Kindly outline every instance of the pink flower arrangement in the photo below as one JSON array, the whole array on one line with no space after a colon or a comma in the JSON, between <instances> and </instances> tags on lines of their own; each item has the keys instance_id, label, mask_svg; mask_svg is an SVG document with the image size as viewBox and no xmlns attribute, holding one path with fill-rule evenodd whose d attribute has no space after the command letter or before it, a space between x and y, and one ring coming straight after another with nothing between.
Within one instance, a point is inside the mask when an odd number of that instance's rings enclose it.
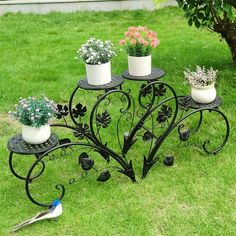
<instances>
[{"instance_id":1,"label":"pink flower arrangement","mask_svg":"<svg viewBox=\"0 0 236 236\"><path fill-rule=\"evenodd\" d=\"M124 33L124 39L121 39L119 43L120 43L120 45L124 46L128 54L128 55L133 56L139 57L143 56L147 56L151 54L152 49L156 48L159 45L160 41L157 37L157 36L156 32L150 30L146 27L142 26L135 27L133 26L128 28L128 29L129 30Z\"/></svg>"}]
</instances>

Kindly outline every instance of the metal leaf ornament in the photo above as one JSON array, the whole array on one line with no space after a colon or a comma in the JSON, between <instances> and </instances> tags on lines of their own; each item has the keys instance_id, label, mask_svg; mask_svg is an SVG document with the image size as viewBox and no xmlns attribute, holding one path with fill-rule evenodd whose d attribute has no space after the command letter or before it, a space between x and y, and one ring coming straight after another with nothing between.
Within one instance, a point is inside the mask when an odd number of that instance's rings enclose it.
<instances>
[{"instance_id":1,"label":"metal leaf ornament","mask_svg":"<svg viewBox=\"0 0 236 236\"><path fill-rule=\"evenodd\" d=\"M59 141L59 145L61 145L71 143L71 140L68 138L63 138L65 139L60 139Z\"/></svg>"},{"instance_id":2,"label":"metal leaf ornament","mask_svg":"<svg viewBox=\"0 0 236 236\"><path fill-rule=\"evenodd\" d=\"M69 114L69 110L67 106L65 104L64 106L60 104L57 104L57 110L56 117L57 119L61 119L63 116L67 116Z\"/></svg>"},{"instance_id":3,"label":"metal leaf ornament","mask_svg":"<svg viewBox=\"0 0 236 236\"><path fill-rule=\"evenodd\" d=\"M101 114L97 114L96 118L96 122L98 126L102 126L102 128L107 128L111 121L111 119L110 115L107 110Z\"/></svg>"},{"instance_id":4,"label":"metal leaf ornament","mask_svg":"<svg viewBox=\"0 0 236 236\"><path fill-rule=\"evenodd\" d=\"M142 84L141 89L141 94L144 98L145 97L152 92L152 87L151 86L147 86L147 84ZM145 89L143 88L146 87Z\"/></svg>"},{"instance_id":5,"label":"metal leaf ornament","mask_svg":"<svg viewBox=\"0 0 236 236\"><path fill-rule=\"evenodd\" d=\"M158 111L157 121L160 123L164 123L166 120L172 116L172 108L166 105L162 105L161 110L162 111Z\"/></svg>"},{"instance_id":6,"label":"metal leaf ornament","mask_svg":"<svg viewBox=\"0 0 236 236\"><path fill-rule=\"evenodd\" d=\"M181 110L189 111L187 110L189 110L192 103L192 98L190 96L186 96L182 98L179 100L179 106Z\"/></svg>"},{"instance_id":7,"label":"metal leaf ornament","mask_svg":"<svg viewBox=\"0 0 236 236\"><path fill-rule=\"evenodd\" d=\"M97 181L104 182L105 182L110 179L111 175L109 171L110 170L104 170L99 176L97 179Z\"/></svg>"},{"instance_id":8,"label":"metal leaf ornament","mask_svg":"<svg viewBox=\"0 0 236 236\"><path fill-rule=\"evenodd\" d=\"M166 92L166 88L165 88L164 84L160 84L157 88L156 86L154 92L155 96L164 96Z\"/></svg>"},{"instance_id":9,"label":"metal leaf ornament","mask_svg":"<svg viewBox=\"0 0 236 236\"><path fill-rule=\"evenodd\" d=\"M76 131L74 131L74 136L78 138L80 140L86 137L90 132L90 130L88 124L84 123L85 124L81 123L78 123L76 126Z\"/></svg>"},{"instance_id":10,"label":"metal leaf ornament","mask_svg":"<svg viewBox=\"0 0 236 236\"><path fill-rule=\"evenodd\" d=\"M84 106L80 103L75 106L75 107L72 111L73 116L76 118L85 116L85 115L87 111L87 110L86 106Z\"/></svg>"},{"instance_id":11,"label":"metal leaf ornament","mask_svg":"<svg viewBox=\"0 0 236 236\"><path fill-rule=\"evenodd\" d=\"M93 167L94 163L94 159L93 161L86 152L84 152L80 154L79 159L79 164L81 164L82 169L85 170L89 170Z\"/></svg>"}]
</instances>

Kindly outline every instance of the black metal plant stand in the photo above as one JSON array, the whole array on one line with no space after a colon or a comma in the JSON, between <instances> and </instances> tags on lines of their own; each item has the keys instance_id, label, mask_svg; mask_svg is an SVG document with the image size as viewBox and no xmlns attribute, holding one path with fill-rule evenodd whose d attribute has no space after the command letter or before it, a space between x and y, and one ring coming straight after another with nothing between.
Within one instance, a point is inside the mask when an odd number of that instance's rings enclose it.
<instances>
[{"instance_id":1,"label":"black metal plant stand","mask_svg":"<svg viewBox=\"0 0 236 236\"><path fill-rule=\"evenodd\" d=\"M130 150L135 147L137 141L150 143L147 153L142 157L143 161L142 178L144 178L152 167L158 161L158 153L162 144L175 128L178 132L178 139L182 142L188 141L190 137L198 131L202 124L204 112L208 111L221 117L225 125L225 132L222 142L214 148L209 149L210 140L206 140L203 144L203 150L209 154L215 155L223 148L227 141L229 136L229 123L227 118L223 112L218 109L221 104L221 100L218 96L213 103L207 104L199 104L193 101L190 96L177 96L176 91L168 84L159 80L166 74L162 69L153 68L151 75L143 77L138 77L130 76L126 70L121 76L112 76L112 81L108 84L100 86L95 86L88 84L86 79L81 80L72 93L69 102L69 106L57 104L59 112L57 116L58 119L64 120L64 123L51 125L54 127L65 128L72 131L73 135L76 140L73 142L68 138L61 139L58 146L56 136L52 136L49 141L36 151L35 147L23 149L26 145L19 136L10 140L8 144L8 148L10 152L9 162L11 170L16 177L25 180L26 193L32 202L40 206L49 206L52 202L46 203L36 200L30 190L35 178L39 178L42 175L45 168L45 160L55 160L54 153L60 150L62 156L70 149L78 155L78 163L84 172L83 176L87 175L90 170L95 169L96 162L93 158L90 151L81 153L80 148L87 148L96 152L106 164L113 160L117 165L111 167L136 182L135 169L134 171L132 160L127 157ZM19 176L15 171L12 164L13 152L25 154L36 154L36 160L30 168L26 177ZM88 116L86 121L84 121L88 112L87 107L80 103L74 106L75 95L81 90L99 90L104 92L99 95ZM135 98L130 89L123 89L124 80L129 80L129 83L138 81L142 83L141 87ZM106 130L115 134L112 137L117 141L118 145L115 149L110 146L109 140L105 141L101 133ZM97 180L103 182L107 181L111 177L111 173L108 168L100 170ZM199 114L196 127L192 129L188 128L183 122L190 118L196 114ZM60 191L59 199L63 198L65 191L65 186L62 184L57 184L56 189ZM115 124L112 126L114 120L109 111L109 106L118 109L115 116L116 120ZM32 176L36 166L41 163L43 169L36 175ZM70 178L69 184L75 183L75 178ZM165 161L166 165L171 165L168 161L169 156ZM71 123L66 122L68 116L70 119ZM117 106L119 100L121 107Z\"/></svg>"}]
</instances>

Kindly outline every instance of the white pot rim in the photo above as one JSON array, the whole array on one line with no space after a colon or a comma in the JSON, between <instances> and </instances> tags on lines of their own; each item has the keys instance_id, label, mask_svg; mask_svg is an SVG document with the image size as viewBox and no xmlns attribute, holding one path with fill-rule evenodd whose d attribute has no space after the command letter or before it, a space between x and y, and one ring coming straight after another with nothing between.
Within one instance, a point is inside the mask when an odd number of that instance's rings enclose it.
<instances>
[{"instance_id":1,"label":"white pot rim","mask_svg":"<svg viewBox=\"0 0 236 236\"><path fill-rule=\"evenodd\" d=\"M37 127L29 125L22 124L22 126L30 127L34 128L39 129L43 127L49 126L51 125L47 123L47 124L39 126L40 127Z\"/></svg>"},{"instance_id":2,"label":"white pot rim","mask_svg":"<svg viewBox=\"0 0 236 236\"><path fill-rule=\"evenodd\" d=\"M193 84L189 85L194 88L204 90L209 89L213 87L214 87L215 83L214 81L213 83L207 86L202 87L204 86L200 86L192 85Z\"/></svg>"},{"instance_id":3,"label":"white pot rim","mask_svg":"<svg viewBox=\"0 0 236 236\"><path fill-rule=\"evenodd\" d=\"M132 56L128 55L128 57L133 58L143 58L150 57L152 54L145 56Z\"/></svg>"},{"instance_id":4,"label":"white pot rim","mask_svg":"<svg viewBox=\"0 0 236 236\"><path fill-rule=\"evenodd\" d=\"M111 61L107 61L109 62L98 64L89 64L85 62L86 65L91 66L98 66L105 65L111 63Z\"/></svg>"}]
</instances>

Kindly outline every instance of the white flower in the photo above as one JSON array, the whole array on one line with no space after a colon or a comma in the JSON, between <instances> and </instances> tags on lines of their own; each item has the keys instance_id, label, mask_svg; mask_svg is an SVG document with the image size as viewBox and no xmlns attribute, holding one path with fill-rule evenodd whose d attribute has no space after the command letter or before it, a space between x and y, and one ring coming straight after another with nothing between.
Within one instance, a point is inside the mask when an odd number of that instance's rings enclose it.
<instances>
[{"instance_id":1,"label":"white flower","mask_svg":"<svg viewBox=\"0 0 236 236\"><path fill-rule=\"evenodd\" d=\"M91 38L90 38L86 43L82 45L80 49L77 51L78 55L78 57L82 58L86 63L93 64L101 64L106 62L110 60L114 56L116 55L114 51L114 47L112 43L108 40L104 42L99 39Z\"/></svg>"},{"instance_id":2,"label":"white flower","mask_svg":"<svg viewBox=\"0 0 236 236\"><path fill-rule=\"evenodd\" d=\"M201 67L197 65L196 67L196 71L191 71L188 69L187 68L184 72L185 78L186 78L190 85L200 86L202 87L207 86L211 84L216 81L217 73L218 71L213 69L212 66L210 69L206 70L204 66L201 69Z\"/></svg>"}]
</instances>

